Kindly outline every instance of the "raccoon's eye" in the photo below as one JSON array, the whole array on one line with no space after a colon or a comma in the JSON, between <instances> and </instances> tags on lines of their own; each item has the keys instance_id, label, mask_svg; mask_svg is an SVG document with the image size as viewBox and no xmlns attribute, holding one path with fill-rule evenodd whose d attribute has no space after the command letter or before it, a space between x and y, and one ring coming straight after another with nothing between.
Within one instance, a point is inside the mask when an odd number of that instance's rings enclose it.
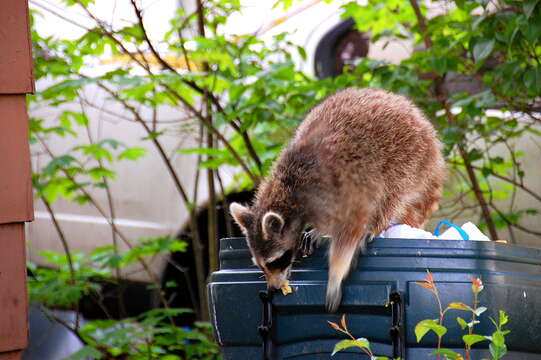
<instances>
[{"instance_id":1,"label":"raccoon's eye","mask_svg":"<svg viewBox=\"0 0 541 360\"><path fill-rule=\"evenodd\" d=\"M293 255L293 251L291 250L287 250L283 255L269 263L266 264L266 267L271 270L282 269L284 269L291 264L292 257Z\"/></svg>"}]
</instances>

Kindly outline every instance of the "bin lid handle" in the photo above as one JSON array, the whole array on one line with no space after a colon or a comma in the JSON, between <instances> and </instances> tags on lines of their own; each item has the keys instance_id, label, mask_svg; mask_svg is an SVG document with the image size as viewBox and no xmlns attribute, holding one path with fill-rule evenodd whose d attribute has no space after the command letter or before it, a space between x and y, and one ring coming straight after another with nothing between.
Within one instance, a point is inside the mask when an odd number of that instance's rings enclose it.
<instances>
[{"instance_id":1,"label":"bin lid handle","mask_svg":"<svg viewBox=\"0 0 541 360\"><path fill-rule=\"evenodd\" d=\"M440 235L440 226L443 224L456 229L464 240L469 240L469 236L462 228L451 222L446 220L443 220L439 221L434 232L435 237Z\"/></svg>"}]
</instances>

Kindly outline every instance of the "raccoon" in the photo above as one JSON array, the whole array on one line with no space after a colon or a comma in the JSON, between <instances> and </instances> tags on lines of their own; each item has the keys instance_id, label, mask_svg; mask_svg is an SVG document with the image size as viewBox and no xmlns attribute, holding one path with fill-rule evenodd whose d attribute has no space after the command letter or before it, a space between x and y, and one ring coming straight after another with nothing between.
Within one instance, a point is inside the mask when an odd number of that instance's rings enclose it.
<instances>
[{"instance_id":1,"label":"raccoon","mask_svg":"<svg viewBox=\"0 0 541 360\"><path fill-rule=\"evenodd\" d=\"M299 256L304 245L302 233L308 224L318 233L330 236L328 281L326 295L326 307L329 312L336 312L341 300L341 285L359 251L365 249L367 242L395 222L421 228L438 206L445 176L445 165L435 129L418 108L403 96L380 90L366 88L361 89L346 89L328 97L311 110L300 125L294 137L275 164L269 177L262 182L257 191L255 201L248 207L232 202L230 212L246 236L253 262L263 271L269 288L279 288L286 284L293 261Z\"/></svg>"}]
</instances>

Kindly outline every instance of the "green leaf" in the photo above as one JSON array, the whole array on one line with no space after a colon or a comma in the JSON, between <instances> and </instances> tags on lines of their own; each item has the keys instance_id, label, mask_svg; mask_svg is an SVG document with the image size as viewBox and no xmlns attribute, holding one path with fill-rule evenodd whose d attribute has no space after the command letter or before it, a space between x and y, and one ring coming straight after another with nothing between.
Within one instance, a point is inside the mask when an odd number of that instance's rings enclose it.
<instances>
[{"instance_id":1,"label":"green leaf","mask_svg":"<svg viewBox=\"0 0 541 360\"><path fill-rule=\"evenodd\" d=\"M430 328L426 326L425 327L426 322L431 321L433 322L435 320L423 320L417 324L414 330L417 338L417 342L419 343L424 336L425 335L430 331Z\"/></svg>"},{"instance_id":2,"label":"green leaf","mask_svg":"<svg viewBox=\"0 0 541 360\"><path fill-rule=\"evenodd\" d=\"M370 347L368 340L364 338L358 338L360 339L352 340L346 339L341 341L336 344L331 355L332 356L336 354L338 352L345 349L353 347L357 347L367 349L371 348Z\"/></svg>"},{"instance_id":3,"label":"green leaf","mask_svg":"<svg viewBox=\"0 0 541 360\"><path fill-rule=\"evenodd\" d=\"M415 327L415 333L417 338L417 342L420 342L421 340L427 332L432 331L436 333L438 337L442 337L448 330L443 326L438 324L436 320L430 319L426 319L419 322Z\"/></svg>"},{"instance_id":4,"label":"green leaf","mask_svg":"<svg viewBox=\"0 0 541 360\"><path fill-rule=\"evenodd\" d=\"M479 316L487 310L487 308L482 306L477 308L474 311L475 315L478 316Z\"/></svg>"},{"instance_id":5,"label":"green leaf","mask_svg":"<svg viewBox=\"0 0 541 360\"><path fill-rule=\"evenodd\" d=\"M356 347L355 343L354 345L354 340L345 339L335 344L333 351L331 355L332 356L333 356L338 352L352 347Z\"/></svg>"},{"instance_id":6,"label":"green leaf","mask_svg":"<svg viewBox=\"0 0 541 360\"><path fill-rule=\"evenodd\" d=\"M358 338L355 340L355 344L360 347L363 348L370 349L370 345L369 341L365 338Z\"/></svg>"},{"instance_id":7,"label":"green leaf","mask_svg":"<svg viewBox=\"0 0 541 360\"><path fill-rule=\"evenodd\" d=\"M438 349L433 351L430 353L435 355L439 354L443 355L447 358L449 358L455 360L463 360L463 359L462 355L456 352L449 349Z\"/></svg>"},{"instance_id":8,"label":"green leaf","mask_svg":"<svg viewBox=\"0 0 541 360\"><path fill-rule=\"evenodd\" d=\"M64 155L57 157L53 158L47 166L42 170L44 174L51 176L59 169L65 169L70 166L71 163L76 161L76 160L73 156L69 155Z\"/></svg>"},{"instance_id":9,"label":"green leaf","mask_svg":"<svg viewBox=\"0 0 541 360\"><path fill-rule=\"evenodd\" d=\"M468 326L465 320L460 317L457 317L456 319L460 326L463 331L467 326Z\"/></svg>"},{"instance_id":10,"label":"green leaf","mask_svg":"<svg viewBox=\"0 0 541 360\"><path fill-rule=\"evenodd\" d=\"M154 83L150 82L135 87L123 90L123 91L127 96L130 99L136 100L137 101L144 102L149 95L148 93L154 89Z\"/></svg>"},{"instance_id":11,"label":"green leaf","mask_svg":"<svg viewBox=\"0 0 541 360\"><path fill-rule=\"evenodd\" d=\"M481 341L489 340L484 336L475 334L470 334L472 335L464 335L463 338L464 343L471 346L472 345Z\"/></svg>"},{"instance_id":12,"label":"green leaf","mask_svg":"<svg viewBox=\"0 0 541 360\"><path fill-rule=\"evenodd\" d=\"M530 90L532 94L537 94L541 93L541 67L537 67L539 68L531 68L527 70L524 74L524 80L526 87Z\"/></svg>"},{"instance_id":13,"label":"green leaf","mask_svg":"<svg viewBox=\"0 0 541 360\"><path fill-rule=\"evenodd\" d=\"M107 178L114 179L116 175L115 172L109 169L102 167L98 166L88 170L88 174L95 180L100 180L105 177Z\"/></svg>"},{"instance_id":14,"label":"green leaf","mask_svg":"<svg viewBox=\"0 0 541 360\"><path fill-rule=\"evenodd\" d=\"M181 360L181 357L177 355L167 354L169 355L161 356L160 359L163 360Z\"/></svg>"},{"instance_id":15,"label":"green leaf","mask_svg":"<svg viewBox=\"0 0 541 360\"><path fill-rule=\"evenodd\" d=\"M478 61L482 60L486 58L492 53L495 43L495 39L493 38L484 38L476 41L474 46L473 49L473 56L476 61Z\"/></svg>"},{"instance_id":16,"label":"green leaf","mask_svg":"<svg viewBox=\"0 0 541 360\"><path fill-rule=\"evenodd\" d=\"M142 157L147 153L147 149L138 147L133 147L135 148L130 148L125 150L121 153L118 155L117 159L120 160L124 159L131 160L136 160Z\"/></svg>"},{"instance_id":17,"label":"green leaf","mask_svg":"<svg viewBox=\"0 0 541 360\"><path fill-rule=\"evenodd\" d=\"M63 359L66 360L79 360L98 359L102 359L103 355L100 351L93 347L88 345L87 345L82 348L81 349L65 358Z\"/></svg>"},{"instance_id":18,"label":"green leaf","mask_svg":"<svg viewBox=\"0 0 541 360\"><path fill-rule=\"evenodd\" d=\"M504 335L503 335L502 331L497 331L493 333L492 337L492 341L496 346L500 347L504 345L505 343Z\"/></svg>"},{"instance_id":19,"label":"green leaf","mask_svg":"<svg viewBox=\"0 0 541 360\"><path fill-rule=\"evenodd\" d=\"M483 158L483 154L477 149L475 148L471 150L466 155L469 160L469 161L473 162L475 161Z\"/></svg>"},{"instance_id":20,"label":"green leaf","mask_svg":"<svg viewBox=\"0 0 541 360\"><path fill-rule=\"evenodd\" d=\"M532 15L534 11L536 6L539 2L539 0L524 0L522 4L522 5L524 12L528 18Z\"/></svg>"},{"instance_id":21,"label":"green leaf","mask_svg":"<svg viewBox=\"0 0 541 360\"><path fill-rule=\"evenodd\" d=\"M195 154L199 155L218 156L223 155L224 151L214 148L193 148L189 149L178 149L174 150L183 154Z\"/></svg>"},{"instance_id":22,"label":"green leaf","mask_svg":"<svg viewBox=\"0 0 541 360\"><path fill-rule=\"evenodd\" d=\"M96 144L101 146L106 144L110 146L112 149L116 149L122 145L123 144L119 141L115 139L110 138L106 138L98 142L98 143Z\"/></svg>"},{"instance_id":23,"label":"green leaf","mask_svg":"<svg viewBox=\"0 0 541 360\"><path fill-rule=\"evenodd\" d=\"M141 140L153 140L157 139L164 134L165 134L165 130L161 130L163 131L150 132L149 131L148 136L142 137Z\"/></svg>"},{"instance_id":24,"label":"green leaf","mask_svg":"<svg viewBox=\"0 0 541 360\"><path fill-rule=\"evenodd\" d=\"M489 346L489 349L492 356L492 360L498 360L502 358L507 352L507 349L505 345L499 346L498 346L493 343L492 342Z\"/></svg>"},{"instance_id":25,"label":"green leaf","mask_svg":"<svg viewBox=\"0 0 541 360\"><path fill-rule=\"evenodd\" d=\"M60 122L61 120L61 124L73 120L79 125L81 126L85 126L89 124L89 120L87 116L83 113L78 113L71 111L64 111L59 117Z\"/></svg>"},{"instance_id":26,"label":"green leaf","mask_svg":"<svg viewBox=\"0 0 541 360\"><path fill-rule=\"evenodd\" d=\"M74 147L73 150L80 150L86 155L94 157L96 160L100 160L105 159L109 161L113 161L113 158L109 150L108 150L104 147L103 147L101 143L93 143L95 144L86 145L82 145Z\"/></svg>"},{"instance_id":27,"label":"green leaf","mask_svg":"<svg viewBox=\"0 0 541 360\"><path fill-rule=\"evenodd\" d=\"M499 313L500 319L499 323L500 327L506 324L507 324L509 319L507 314L502 310L500 310Z\"/></svg>"}]
</instances>

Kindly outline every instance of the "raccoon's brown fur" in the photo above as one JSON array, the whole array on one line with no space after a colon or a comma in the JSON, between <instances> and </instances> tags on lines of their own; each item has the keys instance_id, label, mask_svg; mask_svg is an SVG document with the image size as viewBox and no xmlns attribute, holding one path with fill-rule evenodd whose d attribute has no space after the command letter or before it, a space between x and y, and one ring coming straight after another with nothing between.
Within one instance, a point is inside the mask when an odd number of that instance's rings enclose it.
<instances>
[{"instance_id":1,"label":"raccoon's brown fur","mask_svg":"<svg viewBox=\"0 0 541 360\"><path fill-rule=\"evenodd\" d=\"M432 125L412 103L402 96L376 89L347 89L327 98L311 110L298 129L295 136L273 168L272 173L259 187L254 204L248 208L238 204L232 204L231 212L245 233L256 264L264 270L269 286L279 288L287 279L290 268L300 246L300 234L307 224L312 225L318 233L330 236L329 275L326 300L328 311L336 311L341 299L341 283L347 275L358 249L363 248L367 233L378 234L395 222L422 228L427 219L437 208L441 195L445 172L445 167L436 133Z\"/></svg>"}]
</instances>

